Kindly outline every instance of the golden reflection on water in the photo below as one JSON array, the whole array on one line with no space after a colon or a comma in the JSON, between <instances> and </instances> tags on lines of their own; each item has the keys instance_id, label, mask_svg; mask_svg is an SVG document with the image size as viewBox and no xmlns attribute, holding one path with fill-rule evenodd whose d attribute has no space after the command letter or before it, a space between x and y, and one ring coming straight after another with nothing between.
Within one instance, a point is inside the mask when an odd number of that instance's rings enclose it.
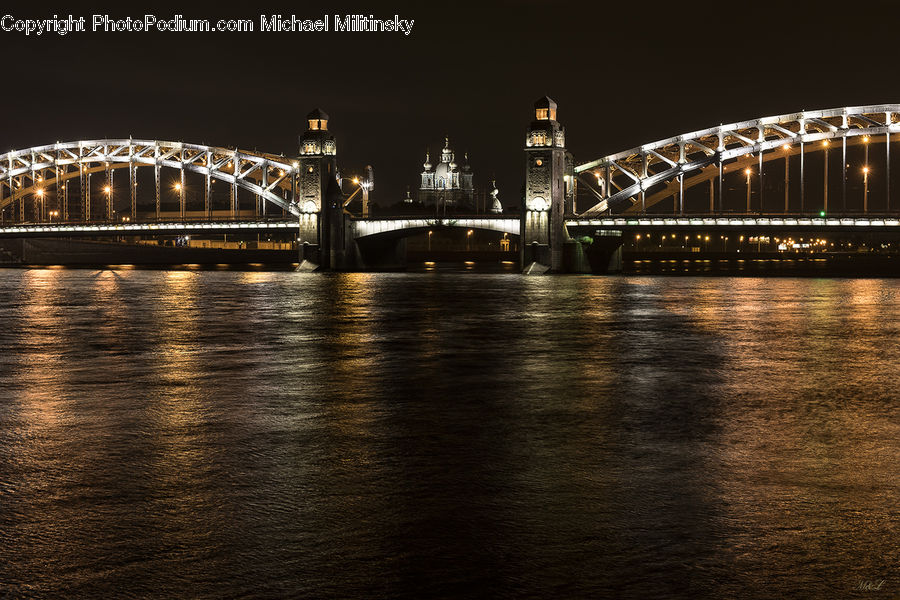
<instances>
[{"instance_id":1,"label":"golden reflection on water","mask_svg":"<svg viewBox=\"0 0 900 600\"><path fill-rule=\"evenodd\" d=\"M58 399L66 395L65 383L68 371L64 356L73 350L69 329L64 323L66 319L64 304L65 293L60 291L61 271L45 269L31 269L23 272L23 299L17 330L20 339L19 344L29 351L17 353L18 371L17 379L24 387L20 400L24 402L41 401L38 412L49 414L51 404L56 405Z\"/></svg>"},{"instance_id":2,"label":"golden reflection on water","mask_svg":"<svg viewBox=\"0 0 900 600\"><path fill-rule=\"evenodd\" d=\"M339 398L345 393L354 398L354 402L337 402L328 410L334 418L334 425L341 429L341 434L361 441L369 436L373 417L373 407L371 401L358 401L363 398L377 397L377 378L372 376L377 369L378 350L373 329L373 322L376 317L377 290L373 290L375 275L364 273L343 273L338 276L334 291L334 329L326 350L329 386ZM355 467L363 468L369 460L370 449L365 443L355 447L352 456L345 457L345 461L351 461Z\"/></svg>"},{"instance_id":3,"label":"golden reflection on water","mask_svg":"<svg viewBox=\"0 0 900 600\"><path fill-rule=\"evenodd\" d=\"M169 407L182 412L186 402L194 402L200 389L196 382L200 367L198 355L201 350L197 320L199 316L197 304L198 284L198 275L190 271L164 271L162 281L152 305L147 308L154 313L152 322L156 327L153 337L157 345L151 357L156 374L164 385L160 386L164 399L178 402Z\"/></svg>"},{"instance_id":4,"label":"golden reflection on water","mask_svg":"<svg viewBox=\"0 0 900 600\"><path fill-rule=\"evenodd\" d=\"M55 305L60 299L58 284L59 276L58 271L41 269L24 271L22 279L23 283L22 292L24 298L15 328L18 339L16 343L19 348L27 350L16 352L15 377L21 388L10 400L15 404L15 411L18 415L25 437L38 439L59 438L71 417L65 383L68 371L64 359L65 348L71 343L65 327L58 327L62 310Z\"/></svg>"},{"instance_id":5,"label":"golden reflection on water","mask_svg":"<svg viewBox=\"0 0 900 600\"><path fill-rule=\"evenodd\" d=\"M447 544L446 564L461 565L453 580L507 570L503 583L546 581L548 569L556 591L573 582L628 582L685 578L723 586L707 597L740 598L751 584L789 589L810 583L808 598L827 585L840 597L859 580L881 576L896 544L896 442L900 435L894 404L898 283L889 281L609 278L490 278L480 282L357 274L283 276L266 272L66 273L83 285L74 301L52 270L24 274L28 300L9 317L26 394L16 400L9 456L28 467L14 472L15 494L33 504L25 520L46 537L36 541L33 564L8 551L17 569L65 580L78 572L116 585L149 571L167 584L221 582L223 553L242 561L235 577L266 586L273 562L319 554L323 581L342 563L334 556L355 544L354 557L403 556L393 567L375 564L359 578L362 590L376 576L403 578L417 558ZM140 383L114 382L89 404L117 361L133 361ZM214 341L234 347L234 370L215 371ZM89 523L55 529L42 520L50 507L56 527L75 514ZM139 318L140 345L127 345L129 320ZM73 405L65 386L79 376L77 391L88 404ZM194 574L173 581L171 557ZM98 569L117 553L124 557L116 571ZM59 299L80 303L77 323ZM74 339L92 352L82 360ZM38 466L40 477L17 477Z\"/></svg>"},{"instance_id":6,"label":"golden reflection on water","mask_svg":"<svg viewBox=\"0 0 900 600\"><path fill-rule=\"evenodd\" d=\"M677 297L680 290L671 287L666 294L666 308L686 318L693 329L714 333L721 363L714 371L721 397L702 399L703 403L719 402L711 442L717 453L709 467L722 473L709 501L724 511L716 517L730 536L721 544L736 554L735 570L752 573L774 559L789 562L799 555L816 555L823 570L838 564L850 565L834 583L834 588L848 594L859 580L877 576L883 567L856 539L875 539L890 535L877 524L858 515L876 513L899 475L895 459L886 451L900 435L900 427L889 404L852 402L854 397L867 395L865 380L877 389L891 389L884 366L899 364L898 348L870 348L871 340L890 337L896 305L896 282L883 280L781 279L730 278L691 283L692 296L687 303ZM759 552L759 547L769 548L767 558Z\"/></svg>"},{"instance_id":7,"label":"golden reflection on water","mask_svg":"<svg viewBox=\"0 0 900 600\"><path fill-rule=\"evenodd\" d=\"M148 398L148 417L153 423L154 439L157 458L154 462L159 485L169 489L178 490L187 505L201 499L193 495L191 482L203 471L207 458L207 441L199 435L205 420L204 414L208 399L199 381L203 367L198 355L202 351L197 320L200 315L198 311L199 274L189 271L164 271L150 310L155 312L151 322L158 328L152 335L157 344L150 359L158 382ZM183 505L176 512L183 510Z\"/></svg>"},{"instance_id":8,"label":"golden reflection on water","mask_svg":"<svg viewBox=\"0 0 900 600\"><path fill-rule=\"evenodd\" d=\"M239 273L238 281L243 284L254 284L271 282L278 274L270 271L243 271Z\"/></svg>"},{"instance_id":9,"label":"golden reflection on water","mask_svg":"<svg viewBox=\"0 0 900 600\"><path fill-rule=\"evenodd\" d=\"M316 417L314 422L303 428L302 437L314 436L313 446L320 451L313 461L308 456L297 462L286 476L303 485L303 492L297 500L315 512L321 511L329 520L353 522L356 533L374 541L375 547L387 541L379 537L378 528L384 525L370 516L391 510L381 499L363 494L345 494L341 492L348 485L356 489L377 489L386 484L385 466L379 452L379 441L387 437L384 414L393 409L384 398L383 385L389 385L379 375L379 349L376 337L379 293L375 281L378 276L364 273L339 273L329 283L324 314L312 314L313 323L306 321L305 327L323 327L311 351L318 364L316 380L301 379L297 385L320 390L321 396L308 407Z\"/></svg>"}]
</instances>

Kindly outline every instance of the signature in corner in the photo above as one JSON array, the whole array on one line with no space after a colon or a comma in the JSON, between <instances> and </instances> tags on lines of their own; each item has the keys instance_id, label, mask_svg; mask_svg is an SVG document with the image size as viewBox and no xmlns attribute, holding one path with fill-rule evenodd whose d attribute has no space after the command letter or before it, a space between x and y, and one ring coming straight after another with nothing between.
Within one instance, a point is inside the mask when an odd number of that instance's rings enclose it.
<instances>
[{"instance_id":1,"label":"signature in corner","mask_svg":"<svg viewBox=\"0 0 900 600\"><path fill-rule=\"evenodd\" d=\"M884 578L879 580L861 580L855 589L861 591L879 591L885 583Z\"/></svg>"}]
</instances>

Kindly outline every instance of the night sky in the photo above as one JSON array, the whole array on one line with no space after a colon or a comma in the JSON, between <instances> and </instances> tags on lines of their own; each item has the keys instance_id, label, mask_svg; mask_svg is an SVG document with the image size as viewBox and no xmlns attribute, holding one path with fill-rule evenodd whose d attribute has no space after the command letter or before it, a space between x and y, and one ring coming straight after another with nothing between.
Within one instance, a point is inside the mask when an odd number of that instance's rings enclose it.
<instances>
[{"instance_id":1,"label":"night sky","mask_svg":"<svg viewBox=\"0 0 900 600\"><path fill-rule=\"evenodd\" d=\"M47 18L55 12L90 17L93 13L138 17L149 11L162 18L250 18L258 25L260 13L316 19L326 15L362 13L384 18L416 19L411 36L393 33L90 33L29 37L0 31L4 63L2 145L4 150L67 140L118 137L169 139L295 154L305 115L317 105L330 114L342 171L353 173L372 163L377 174L373 201L391 204L404 196L407 185L415 191L426 145L438 153L445 134L450 136L459 163L468 150L478 186L484 186L495 173L505 205L517 196L523 180L522 149L534 99L546 94L559 101L559 120L567 127L569 147L579 163L663 137L727 122L806 109L900 101L894 7L888 1L833 7L827 2L749 2L731 5L708 2L578 2L525 0L492 2L249 3L240 10L189 3L153 6L124 5L52 8L6 7L15 18Z\"/></svg>"}]
</instances>

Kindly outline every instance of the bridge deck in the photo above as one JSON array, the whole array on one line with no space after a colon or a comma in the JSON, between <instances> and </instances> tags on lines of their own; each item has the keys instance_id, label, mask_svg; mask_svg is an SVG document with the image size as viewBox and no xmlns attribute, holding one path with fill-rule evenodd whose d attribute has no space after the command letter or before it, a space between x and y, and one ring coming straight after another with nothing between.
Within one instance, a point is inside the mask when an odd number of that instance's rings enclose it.
<instances>
[{"instance_id":1,"label":"bridge deck","mask_svg":"<svg viewBox=\"0 0 900 600\"><path fill-rule=\"evenodd\" d=\"M804 216L686 216L672 217L656 216L634 217L617 217L586 219L570 218L566 220L566 226L570 228L601 227L623 228L627 229L640 228L719 228L792 229L828 230L844 228L857 229L869 228L878 229L896 229L900 232L900 219L897 215L885 216L881 215L861 216L820 217Z\"/></svg>"},{"instance_id":2,"label":"bridge deck","mask_svg":"<svg viewBox=\"0 0 900 600\"><path fill-rule=\"evenodd\" d=\"M699 229L708 228L728 229L855 230L891 230L900 232L900 215L843 216L825 217L773 215L763 216L727 216L656 216L626 217L616 216L588 219L568 217L565 224L570 230L606 228L620 229L653 228ZM291 232L299 226L295 220L272 220L262 221L185 221L138 223L47 223L17 224L0 226L0 237L48 237L119 236L205 234L221 234L247 232ZM477 217L468 217L437 219L403 217L353 220L357 238L405 229L418 229L434 227L451 227L488 229L518 235L519 217L492 217L481 215Z\"/></svg>"},{"instance_id":3,"label":"bridge deck","mask_svg":"<svg viewBox=\"0 0 900 600\"><path fill-rule=\"evenodd\" d=\"M171 235L205 233L214 234L246 232L286 232L295 231L299 225L296 221L252 221L218 222L201 221L145 223L87 223L81 224L67 223L45 224L23 224L0 226L0 237L29 237L110 236Z\"/></svg>"}]
</instances>

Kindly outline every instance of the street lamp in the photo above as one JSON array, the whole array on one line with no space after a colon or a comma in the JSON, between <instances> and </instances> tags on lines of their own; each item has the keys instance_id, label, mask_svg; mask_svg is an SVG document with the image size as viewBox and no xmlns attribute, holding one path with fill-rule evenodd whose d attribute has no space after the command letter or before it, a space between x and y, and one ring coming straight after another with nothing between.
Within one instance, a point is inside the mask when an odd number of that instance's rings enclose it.
<instances>
[{"instance_id":1,"label":"street lamp","mask_svg":"<svg viewBox=\"0 0 900 600\"><path fill-rule=\"evenodd\" d=\"M347 206L357 193L362 192L362 217L366 219L369 215L369 192L374 186L374 171L371 165L365 167L365 178L354 177L351 182L359 187L344 201L344 206Z\"/></svg>"},{"instance_id":2,"label":"street lamp","mask_svg":"<svg viewBox=\"0 0 900 600\"><path fill-rule=\"evenodd\" d=\"M180 216L181 220L184 220L185 214L185 186L180 182L175 182L174 187L175 191L178 192L179 197L180 209ZM183 170L182 173L183 176Z\"/></svg>"},{"instance_id":3,"label":"street lamp","mask_svg":"<svg viewBox=\"0 0 900 600\"><path fill-rule=\"evenodd\" d=\"M42 222L44 219L44 189L40 188L36 190L36 194L40 202L39 219Z\"/></svg>"},{"instance_id":4,"label":"street lamp","mask_svg":"<svg viewBox=\"0 0 900 600\"><path fill-rule=\"evenodd\" d=\"M790 153L791 145L786 143L782 147L785 152L784 158L785 158L785 186L784 211L786 215L789 211L789 175L790 171L789 166Z\"/></svg>"},{"instance_id":5,"label":"street lamp","mask_svg":"<svg viewBox=\"0 0 900 600\"><path fill-rule=\"evenodd\" d=\"M366 219L369 215L369 191L373 186L373 182L368 180L361 180L355 176L352 183L357 184L362 192L362 217Z\"/></svg>"},{"instance_id":6,"label":"street lamp","mask_svg":"<svg viewBox=\"0 0 900 600\"><path fill-rule=\"evenodd\" d=\"M466 250L469 251L470 249L470 241L473 234L473 230L471 229L470 228L467 232L466 242Z\"/></svg>"},{"instance_id":7,"label":"street lamp","mask_svg":"<svg viewBox=\"0 0 900 600\"><path fill-rule=\"evenodd\" d=\"M828 207L828 153L830 142L827 140L823 140L822 144L824 148L824 166L823 185L824 189L823 196L823 212L827 213Z\"/></svg>"},{"instance_id":8,"label":"street lamp","mask_svg":"<svg viewBox=\"0 0 900 600\"><path fill-rule=\"evenodd\" d=\"M112 188L109 184L103 187L103 191L107 198L107 220L113 220L112 199Z\"/></svg>"},{"instance_id":9,"label":"street lamp","mask_svg":"<svg viewBox=\"0 0 900 600\"><path fill-rule=\"evenodd\" d=\"M864 213L867 213L867 208L868 186L868 176L869 170L868 166L863 167L864 181Z\"/></svg>"},{"instance_id":10,"label":"street lamp","mask_svg":"<svg viewBox=\"0 0 900 600\"><path fill-rule=\"evenodd\" d=\"M868 135L863 136L864 148L864 181L866 182L864 185L864 212L867 212L867 184L868 162L868 157L869 143L870 139Z\"/></svg>"},{"instance_id":11,"label":"street lamp","mask_svg":"<svg viewBox=\"0 0 900 600\"><path fill-rule=\"evenodd\" d=\"M751 210L751 189L750 185L751 183L750 179L752 171L749 167L744 170L746 177L746 212L749 214Z\"/></svg>"}]
</instances>

